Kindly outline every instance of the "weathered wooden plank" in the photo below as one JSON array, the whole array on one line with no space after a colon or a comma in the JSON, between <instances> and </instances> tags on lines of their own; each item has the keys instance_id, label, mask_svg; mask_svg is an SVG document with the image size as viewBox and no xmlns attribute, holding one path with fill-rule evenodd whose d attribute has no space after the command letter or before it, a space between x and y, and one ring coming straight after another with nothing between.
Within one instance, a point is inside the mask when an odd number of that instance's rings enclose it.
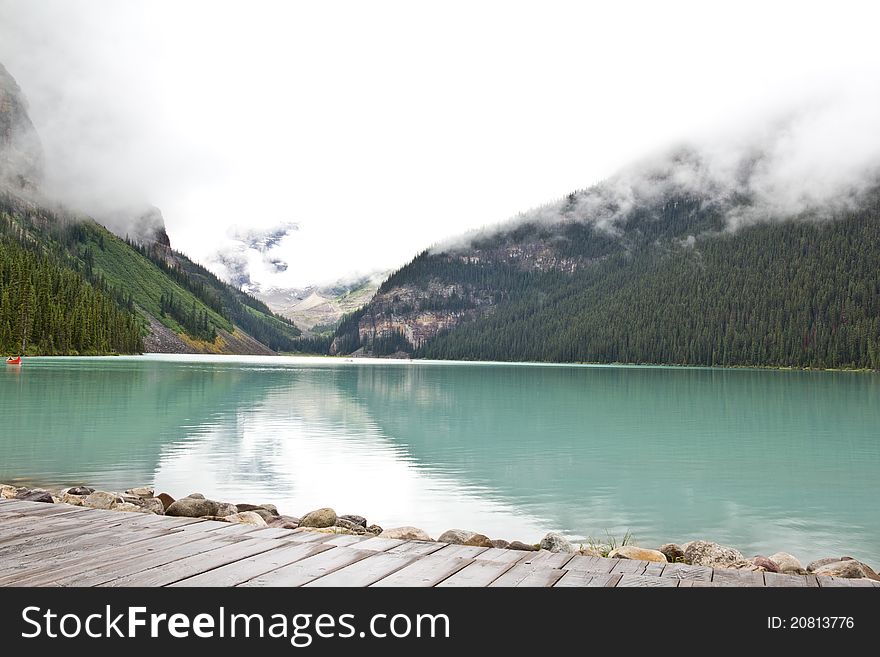
<instances>
[{"instance_id":1,"label":"weathered wooden plank","mask_svg":"<svg viewBox=\"0 0 880 657\"><path fill-rule=\"evenodd\" d=\"M95 554L107 548L111 548L118 545L135 543L157 537L168 535L164 531L156 529L143 529L133 532L129 531L121 532L114 528L96 530L70 538L66 538L59 540L38 540L17 546L13 552L0 554L0 564L5 564L9 562L21 563L29 561L51 559L54 564L70 559L72 555L84 551ZM0 565L0 571L4 567Z\"/></svg>"},{"instance_id":2,"label":"weathered wooden plank","mask_svg":"<svg viewBox=\"0 0 880 657\"><path fill-rule=\"evenodd\" d=\"M373 587L432 587L472 563L472 559L452 557L442 557L431 555L423 556L410 552L409 555L418 558L409 564L372 584ZM389 552L383 554L393 554Z\"/></svg>"},{"instance_id":3,"label":"weathered wooden plank","mask_svg":"<svg viewBox=\"0 0 880 657\"><path fill-rule=\"evenodd\" d=\"M593 571L579 570L565 570L563 575L553 586L557 588L574 587L588 587L593 580L597 577L609 578L608 574L601 574Z\"/></svg>"},{"instance_id":4,"label":"weathered wooden plank","mask_svg":"<svg viewBox=\"0 0 880 657\"><path fill-rule=\"evenodd\" d=\"M813 574L808 574L804 576L805 578L807 587L819 587L819 584L817 580L817 576Z\"/></svg>"},{"instance_id":5,"label":"weathered wooden plank","mask_svg":"<svg viewBox=\"0 0 880 657\"><path fill-rule=\"evenodd\" d=\"M80 562L86 565L102 562L116 553L120 547L125 546L124 554L128 555L143 549L141 546L133 547L139 543L168 535L163 532L152 530L144 530L138 533L97 533L92 535L89 540L73 544L39 544L13 559L0 560L0 586L9 585L24 577L29 577L41 573L56 573L62 568Z\"/></svg>"},{"instance_id":6,"label":"weathered wooden plank","mask_svg":"<svg viewBox=\"0 0 880 657\"><path fill-rule=\"evenodd\" d=\"M490 587L552 587L567 571L549 567L541 563L533 564L517 563L490 584Z\"/></svg>"},{"instance_id":7,"label":"weathered wooden plank","mask_svg":"<svg viewBox=\"0 0 880 657\"><path fill-rule=\"evenodd\" d=\"M374 537L362 542L358 544L358 549L367 550L379 551L383 552L395 547L399 546L405 543L406 541L395 539L378 537Z\"/></svg>"},{"instance_id":8,"label":"weathered wooden plank","mask_svg":"<svg viewBox=\"0 0 880 657\"><path fill-rule=\"evenodd\" d=\"M554 553L544 550L536 552L526 552L524 557L519 560L518 564L529 565L540 565L547 568L564 568L571 560L575 555L568 553Z\"/></svg>"},{"instance_id":9,"label":"weathered wooden plank","mask_svg":"<svg viewBox=\"0 0 880 657\"><path fill-rule=\"evenodd\" d=\"M293 539L295 536L291 529L266 527L259 527L247 535L250 538L279 539Z\"/></svg>"},{"instance_id":10,"label":"weathered wooden plank","mask_svg":"<svg viewBox=\"0 0 880 657\"><path fill-rule=\"evenodd\" d=\"M618 563L614 565L610 572L623 575L624 574L640 575L644 573L649 562L639 560L621 559L617 559Z\"/></svg>"},{"instance_id":11,"label":"weathered wooden plank","mask_svg":"<svg viewBox=\"0 0 880 657\"><path fill-rule=\"evenodd\" d=\"M205 520L204 521L180 526L168 527L168 531L192 533L197 533L220 532L226 528L235 527L244 527L245 525L230 523L221 521ZM155 526L162 526L161 522Z\"/></svg>"},{"instance_id":12,"label":"weathered wooden plank","mask_svg":"<svg viewBox=\"0 0 880 657\"><path fill-rule=\"evenodd\" d=\"M483 547L469 546L450 544L433 553L439 556L447 557L470 558L475 558L482 553L486 552L487 548Z\"/></svg>"},{"instance_id":13,"label":"weathered wooden plank","mask_svg":"<svg viewBox=\"0 0 880 657\"><path fill-rule=\"evenodd\" d=\"M649 562L645 568L644 575L651 576L660 577L664 571L667 564L660 562Z\"/></svg>"},{"instance_id":14,"label":"weathered wooden plank","mask_svg":"<svg viewBox=\"0 0 880 657\"><path fill-rule=\"evenodd\" d=\"M151 568L103 582L98 586L111 587L146 586L146 587L165 586L183 579L280 547L278 542L272 539L252 539L246 538L205 552L176 559L160 568Z\"/></svg>"},{"instance_id":15,"label":"weathered wooden plank","mask_svg":"<svg viewBox=\"0 0 880 657\"><path fill-rule=\"evenodd\" d=\"M282 542L275 549L233 562L170 584L171 587L234 586L279 568L334 548L324 543L307 543L291 544Z\"/></svg>"},{"instance_id":16,"label":"weathered wooden plank","mask_svg":"<svg viewBox=\"0 0 880 657\"><path fill-rule=\"evenodd\" d=\"M113 544L92 548L88 546L57 559L31 559L21 562L14 568L4 570L0 578L1 585L27 585L31 586L50 585L56 580L81 574L118 561L129 561L135 558L140 562L156 552L193 542L207 540L197 534L169 533L159 532L155 530L139 530L116 539ZM221 545L230 543L230 539L214 539L214 543Z\"/></svg>"},{"instance_id":17,"label":"weathered wooden plank","mask_svg":"<svg viewBox=\"0 0 880 657\"><path fill-rule=\"evenodd\" d=\"M369 539L369 536L353 535L339 535L329 541L325 541L324 544L333 546L342 547L354 546L362 543Z\"/></svg>"},{"instance_id":18,"label":"weathered wooden plank","mask_svg":"<svg viewBox=\"0 0 880 657\"><path fill-rule=\"evenodd\" d=\"M342 547L336 547L293 564L271 571L240 584L245 587L286 586L301 586L338 569L377 554L376 552Z\"/></svg>"},{"instance_id":19,"label":"weathered wooden plank","mask_svg":"<svg viewBox=\"0 0 880 657\"><path fill-rule=\"evenodd\" d=\"M567 570L580 571L591 573L609 573L619 560L606 558L581 555L575 555L562 567Z\"/></svg>"},{"instance_id":20,"label":"weathered wooden plank","mask_svg":"<svg viewBox=\"0 0 880 657\"><path fill-rule=\"evenodd\" d=\"M764 582L766 587L808 587L806 577L800 575L784 574L769 572L764 572Z\"/></svg>"},{"instance_id":21,"label":"weathered wooden plank","mask_svg":"<svg viewBox=\"0 0 880 657\"><path fill-rule=\"evenodd\" d=\"M818 576L817 580L820 587L824 588L837 587L874 587L880 585L880 582L876 582L867 578L846 578L822 576Z\"/></svg>"},{"instance_id":22,"label":"weathered wooden plank","mask_svg":"<svg viewBox=\"0 0 880 657\"><path fill-rule=\"evenodd\" d=\"M61 525L44 525L40 522L34 524L33 529L26 531L22 531L13 536L6 537L0 544L0 555L4 555L10 552L16 553L24 546L36 543L57 542L63 543L78 537L87 536L93 531L106 528L105 523L72 523Z\"/></svg>"},{"instance_id":23,"label":"weathered wooden plank","mask_svg":"<svg viewBox=\"0 0 880 657\"><path fill-rule=\"evenodd\" d=\"M822 576L817 576L817 582L820 588L829 588L850 587L850 583L852 580L846 578L842 578Z\"/></svg>"},{"instance_id":24,"label":"weathered wooden plank","mask_svg":"<svg viewBox=\"0 0 880 657\"><path fill-rule=\"evenodd\" d=\"M436 587L485 587L495 580L512 567L516 562L506 562L476 559L467 566L446 579L438 583Z\"/></svg>"},{"instance_id":25,"label":"weathered wooden plank","mask_svg":"<svg viewBox=\"0 0 880 657\"><path fill-rule=\"evenodd\" d=\"M169 546L150 552L141 553L97 566L87 563L55 572L44 574L16 582L14 586L96 586L108 581L146 570L155 569L178 560L203 553L229 545L231 540L199 534L197 539ZM175 534L164 538L179 540L187 536L183 534Z\"/></svg>"},{"instance_id":26,"label":"weathered wooden plank","mask_svg":"<svg viewBox=\"0 0 880 657\"><path fill-rule=\"evenodd\" d=\"M473 558L480 561L491 561L501 563L507 563L514 564L522 559L522 551L494 548L490 548L478 554Z\"/></svg>"},{"instance_id":27,"label":"weathered wooden plank","mask_svg":"<svg viewBox=\"0 0 880 657\"><path fill-rule=\"evenodd\" d=\"M221 522L217 523L224 526L221 527L211 528L210 531L219 535L234 536L242 536L250 534L259 529L257 526L239 523Z\"/></svg>"},{"instance_id":28,"label":"weathered wooden plank","mask_svg":"<svg viewBox=\"0 0 880 657\"><path fill-rule=\"evenodd\" d=\"M160 516L152 514L129 514L139 516L143 518L148 522L155 523L161 523L165 526L172 527L182 527L198 523L213 522L202 518L195 518L171 516Z\"/></svg>"},{"instance_id":29,"label":"weathered wooden plank","mask_svg":"<svg viewBox=\"0 0 880 657\"><path fill-rule=\"evenodd\" d=\"M315 532L308 531L310 532L301 532L291 533L290 542L302 543L313 542L326 542L334 539L341 535L333 533Z\"/></svg>"},{"instance_id":30,"label":"weathered wooden plank","mask_svg":"<svg viewBox=\"0 0 880 657\"><path fill-rule=\"evenodd\" d=\"M623 574L620 580L616 585L618 588L625 587L678 587L679 580L675 578L665 578L647 575L629 574Z\"/></svg>"},{"instance_id":31,"label":"weathered wooden plank","mask_svg":"<svg viewBox=\"0 0 880 657\"><path fill-rule=\"evenodd\" d=\"M408 554L413 556L424 555L428 555L437 552L448 544L443 543L420 541L408 541L401 545L396 546L388 550L389 553L398 554Z\"/></svg>"},{"instance_id":32,"label":"weathered wooden plank","mask_svg":"<svg viewBox=\"0 0 880 657\"><path fill-rule=\"evenodd\" d=\"M65 504L57 504L45 502L33 502L18 500L5 504L4 510L24 512L33 517L52 515L61 515L82 512L87 510L86 508Z\"/></svg>"},{"instance_id":33,"label":"weathered wooden plank","mask_svg":"<svg viewBox=\"0 0 880 657\"><path fill-rule=\"evenodd\" d=\"M763 573L759 571L747 571L729 568L714 568L712 582L716 582L724 586L730 586L747 587L764 586L764 582Z\"/></svg>"},{"instance_id":34,"label":"weathered wooden plank","mask_svg":"<svg viewBox=\"0 0 880 657\"><path fill-rule=\"evenodd\" d=\"M338 586L353 587L365 587L393 573L414 561L416 557L405 554L391 554L387 552L379 552L371 556L328 574L304 585L306 587L334 587Z\"/></svg>"},{"instance_id":35,"label":"weathered wooden plank","mask_svg":"<svg viewBox=\"0 0 880 657\"><path fill-rule=\"evenodd\" d=\"M711 581L712 577L712 568L705 566L699 566L676 563L671 564L667 564L660 577L670 577L682 580L701 581Z\"/></svg>"}]
</instances>

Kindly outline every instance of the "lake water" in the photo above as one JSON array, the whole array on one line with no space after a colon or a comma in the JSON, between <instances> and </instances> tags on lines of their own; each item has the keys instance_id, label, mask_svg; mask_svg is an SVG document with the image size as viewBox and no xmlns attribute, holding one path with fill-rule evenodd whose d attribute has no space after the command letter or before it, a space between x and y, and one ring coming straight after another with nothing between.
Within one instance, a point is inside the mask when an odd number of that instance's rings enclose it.
<instances>
[{"instance_id":1,"label":"lake water","mask_svg":"<svg viewBox=\"0 0 880 657\"><path fill-rule=\"evenodd\" d=\"M406 362L347 362L335 359L153 355L141 357L28 359L24 366L0 369L0 482L27 481L48 485L85 483L112 491L146 483L177 497L196 491L229 502L274 502L284 514L299 515L320 505L363 515L382 526L416 525L436 536L447 528L473 529L494 537L535 542L549 529L577 539L632 532L642 546L704 537L737 547L748 555L787 550L804 560L847 553L880 566L880 375L860 373Z\"/></svg>"}]
</instances>

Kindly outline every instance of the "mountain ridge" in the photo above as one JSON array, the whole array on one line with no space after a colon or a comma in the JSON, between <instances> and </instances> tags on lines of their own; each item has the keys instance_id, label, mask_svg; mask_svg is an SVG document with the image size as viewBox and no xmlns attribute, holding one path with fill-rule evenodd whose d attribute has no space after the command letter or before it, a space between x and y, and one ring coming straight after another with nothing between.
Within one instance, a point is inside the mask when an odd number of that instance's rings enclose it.
<instances>
[{"instance_id":1,"label":"mountain ridge","mask_svg":"<svg viewBox=\"0 0 880 657\"><path fill-rule=\"evenodd\" d=\"M234 353L267 354L297 349L300 332L290 321L276 315L261 301L231 286L172 247L159 208L135 206L103 219L107 225L130 228L121 237L90 217L78 214L44 197L39 184L42 176L42 152L36 132L27 114L27 102L11 75L0 65L0 301L0 348L12 353L25 346L27 353L62 354L133 353L156 350L196 353Z\"/></svg>"},{"instance_id":2,"label":"mountain ridge","mask_svg":"<svg viewBox=\"0 0 880 657\"><path fill-rule=\"evenodd\" d=\"M640 178L631 174L573 194L502 224L424 251L384 281L369 305L343 320L329 347L330 354L369 353L377 356L404 351L417 358L522 361L880 368L880 233L880 194L876 185L831 202L805 204L796 212L773 215L775 205L750 186L761 158L742 162L736 178L726 180L708 175L698 154L679 150L665 166L655 166Z\"/></svg>"}]
</instances>

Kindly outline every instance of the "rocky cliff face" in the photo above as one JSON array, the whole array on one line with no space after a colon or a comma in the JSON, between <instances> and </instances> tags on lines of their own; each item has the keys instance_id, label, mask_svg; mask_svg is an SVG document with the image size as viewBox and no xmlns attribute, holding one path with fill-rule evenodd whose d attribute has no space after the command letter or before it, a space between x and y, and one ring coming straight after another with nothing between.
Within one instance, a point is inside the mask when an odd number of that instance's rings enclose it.
<instances>
[{"instance_id":1,"label":"rocky cliff face","mask_svg":"<svg viewBox=\"0 0 880 657\"><path fill-rule=\"evenodd\" d=\"M0 63L0 187L16 193L36 192L41 183L43 176L43 154L41 142L28 115L27 103L17 82Z\"/></svg>"},{"instance_id":2,"label":"rocky cliff face","mask_svg":"<svg viewBox=\"0 0 880 657\"><path fill-rule=\"evenodd\" d=\"M162 250L167 251L170 255L171 243L165 227L164 218L161 211L153 206L141 206L118 210L99 217L100 221L109 229L121 237L126 237L138 244L149 246L155 246Z\"/></svg>"}]
</instances>

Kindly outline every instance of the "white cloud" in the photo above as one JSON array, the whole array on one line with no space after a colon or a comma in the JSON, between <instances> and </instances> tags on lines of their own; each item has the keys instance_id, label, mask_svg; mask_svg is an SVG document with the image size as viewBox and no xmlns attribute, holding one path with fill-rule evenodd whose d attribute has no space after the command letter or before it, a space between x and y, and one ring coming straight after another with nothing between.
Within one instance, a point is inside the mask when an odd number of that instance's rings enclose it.
<instances>
[{"instance_id":1,"label":"white cloud","mask_svg":"<svg viewBox=\"0 0 880 657\"><path fill-rule=\"evenodd\" d=\"M53 187L70 200L94 208L149 202L162 208L173 244L203 262L228 243L227 230L234 225L263 229L284 220L299 223L300 230L278 248L278 257L290 264L286 271L266 273L270 283L303 284L402 264L420 249L451 234L496 222L608 177L629 162L686 139L705 145L734 126L763 124L760 119L798 110L790 138L776 143L779 165L760 192L777 203L802 202L802 189L820 197L839 190L871 156L877 120L876 105L844 102L849 114L822 111L842 98L874 98L880 70L874 32L880 9L869 3L603 3L444 3L442 7L410 2L303 4L283 2L48 0L0 0L0 57L30 98L34 121L44 139Z\"/></svg>"}]
</instances>

